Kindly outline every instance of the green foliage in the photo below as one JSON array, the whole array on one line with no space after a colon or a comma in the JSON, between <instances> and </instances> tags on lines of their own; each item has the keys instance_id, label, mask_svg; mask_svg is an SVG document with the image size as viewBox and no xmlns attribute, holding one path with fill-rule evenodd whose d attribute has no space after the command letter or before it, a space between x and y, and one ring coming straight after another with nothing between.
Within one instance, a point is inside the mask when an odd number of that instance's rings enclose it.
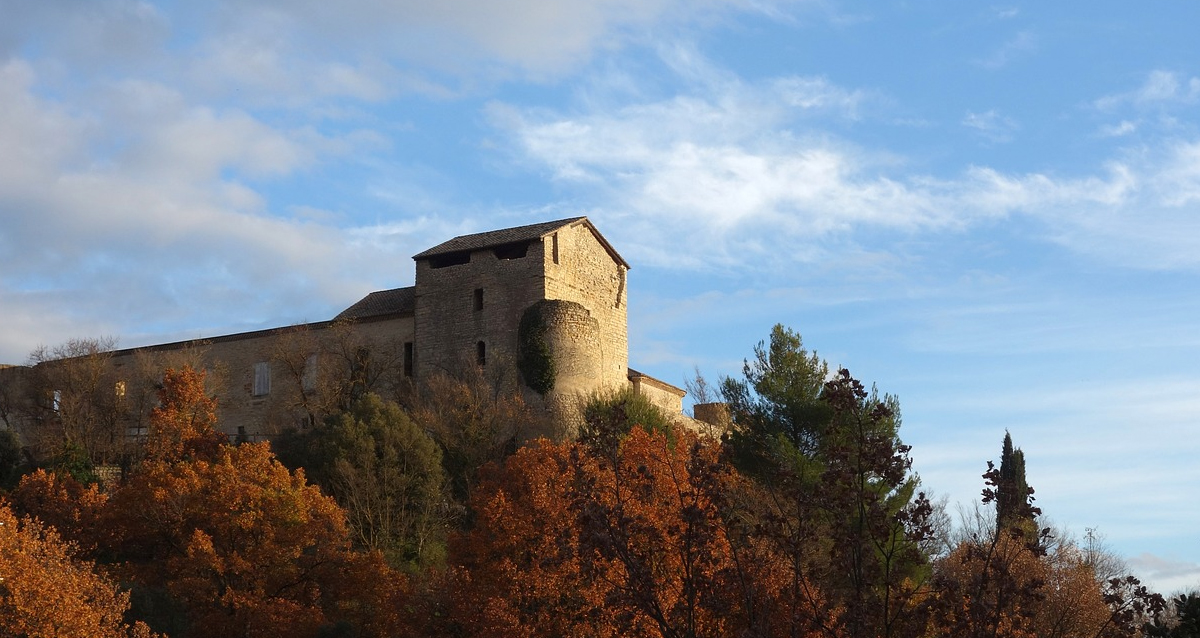
<instances>
[{"instance_id":1,"label":"green foliage","mask_svg":"<svg viewBox=\"0 0 1200 638\"><path fill-rule=\"evenodd\" d=\"M643 395L639 394L631 387L624 387L614 390L598 391L588 396L583 405L584 424L578 437L581 441L593 447L612 448L627 436L634 426L653 434L665 434L672 442L674 435L670 421L664 412Z\"/></svg>"},{"instance_id":2,"label":"green foliage","mask_svg":"<svg viewBox=\"0 0 1200 638\"><path fill-rule=\"evenodd\" d=\"M281 438L280 455L288 464L305 467L310 478L330 494L346 509L351 529L359 546L380 550L392 565L412 570L442 563L445 557L445 523L443 516L446 483L441 451L431 437L419 428L399 406L368 392L356 400L349 410L330 418L326 424L304 434L293 433Z\"/></svg>"},{"instance_id":3,"label":"green foliage","mask_svg":"<svg viewBox=\"0 0 1200 638\"><path fill-rule=\"evenodd\" d=\"M50 461L49 466L56 473L68 474L84 486L99 483L99 477L95 474L93 464L86 450L80 445L69 442L64 442L59 454Z\"/></svg>"},{"instance_id":4,"label":"green foliage","mask_svg":"<svg viewBox=\"0 0 1200 638\"><path fill-rule=\"evenodd\" d=\"M725 377L720 380L721 395L728 404L736 426L728 441L740 469L752 475L764 464L768 466L787 458L795 465L804 465L804 459L817 451L822 436L832 417L831 407L821 400L821 393L829 374L828 365L816 354L805 350L800 335L780 325L775 325L768 344L761 342L754 349L754 360L744 362L742 380Z\"/></svg>"},{"instance_id":5,"label":"green foliage","mask_svg":"<svg viewBox=\"0 0 1200 638\"><path fill-rule=\"evenodd\" d=\"M844 368L831 377L827 363L805 349L799 334L776 324L767 343L758 344L754 359L745 363L743 379L721 379L721 389L735 423L725 440L729 454L738 469L757 480L771 504L764 516L763 534L790 553L797 572L813 574L837 605L850 635L866 635L870 627L880 627L890 635L899 630L896 610L917 593L914 587L928 576L928 562L919 545L930 532L931 504L917 491L918 479L912 472L908 449L898 438L899 406L895 397L868 390Z\"/></svg>"},{"instance_id":6,"label":"green foliage","mask_svg":"<svg viewBox=\"0 0 1200 638\"><path fill-rule=\"evenodd\" d=\"M543 301L531 306L524 311L518 329L518 353L517 366L526 385L543 396L554 388L556 376L556 370L552 354L545 338L547 329L541 313Z\"/></svg>"},{"instance_id":7,"label":"green foliage","mask_svg":"<svg viewBox=\"0 0 1200 638\"><path fill-rule=\"evenodd\" d=\"M1005 528L1020 525L1027 521L1032 522L1035 516L1035 510L1028 505L1033 491L1029 486L1026 480L1024 452L1019 448L1014 449L1010 433L1006 432L1003 444L999 472L1000 480L996 487L996 497L997 521L1000 527Z\"/></svg>"}]
</instances>

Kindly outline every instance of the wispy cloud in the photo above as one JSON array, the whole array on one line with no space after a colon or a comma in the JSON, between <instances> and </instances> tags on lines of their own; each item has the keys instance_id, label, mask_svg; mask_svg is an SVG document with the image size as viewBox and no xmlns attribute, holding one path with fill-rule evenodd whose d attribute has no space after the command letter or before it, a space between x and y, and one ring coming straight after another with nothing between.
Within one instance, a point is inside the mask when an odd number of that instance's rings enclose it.
<instances>
[{"instance_id":1,"label":"wispy cloud","mask_svg":"<svg viewBox=\"0 0 1200 638\"><path fill-rule=\"evenodd\" d=\"M1154 107L1171 107L1195 104L1200 100L1200 78L1184 76L1176 72L1164 70L1153 70L1141 86L1131 91L1104 96L1094 101L1094 106L1103 111L1109 111L1126 106L1130 106L1142 109Z\"/></svg>"},{"instance_id":2,"label":"wispy cloud","mask_svg":"<svg viewBox=\"0 0 1200 638\"><path fill-rule=\"evenodd\" d=\"M1010 117L1001 114L993 109L980 113L968 112L961 121L962 125L988 140L995 143L1004 143L1011 142L1014 134L1020 127L1018 123Z\"/></svg>"},{"instance_id":3,"label":"wispy cloud","mask_svg":"<svg viewBox=\"0 0 1200 638\"><path fill-rule=\"evenodd\" d=\"M655 260L659 246L702 240L712 252L693 261L663 254L662 263L682 267L786 259L809 254L796 246L818 246L831 236L885 228L909 233L959 231L981 221L1018 215L1039 222L1044 237L1090 256L1123 266L1194 269L1200 266L1200 222L1185 206L1200 197L1200 141L1181 140L1131 153L1117 151L1093 173L1071 177L1036 173L1008 173L984 166L965 167L960 174L937 178L910 171L880 148L866 148L829 135L801 115L839 104L858 104L864 92L834 86L822 78L786 77L749 84L724 77L720 84L706 83L704 92L683 92L662 100L639 101L636 96L622 106L562 112L523 109L495 102L488 109L492 123L509 136L515 156L537 170L547 170L560 184L581 190L630 230L627 243L644 260ZM992 110L965 116L962 125L995 142L1009 140L1019 125L1004 114Z\"/></svg>"},{"instance_id":4,"label":"wispy cloud","mask_svg":"<svg viewBox=\"0 0 1200 638\"><path fill-rule=\"evenodd\" d=\"M1007 66L1015 60L1037 51L1037 40L1031 31L1021 31L1014 36L989 55L974 62L982 67L994 70ZM1016 16L1016 9L999 12L997 16L1006 19Z\"/></svg>"}]
</instances>

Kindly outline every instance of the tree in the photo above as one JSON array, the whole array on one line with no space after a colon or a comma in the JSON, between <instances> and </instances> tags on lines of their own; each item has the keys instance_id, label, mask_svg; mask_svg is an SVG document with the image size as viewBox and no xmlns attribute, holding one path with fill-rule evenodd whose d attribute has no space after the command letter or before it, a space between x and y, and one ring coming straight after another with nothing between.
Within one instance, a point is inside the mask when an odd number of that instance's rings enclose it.
<instances>
[{"instance_id":1,"label":"tree","mask_svg":"<svg viewBox=\"0 0 1200 638\"><path fill-rule=\"evenodd\" d=\"M465 368L457 375L441 372L432 375L415 388L415 392L402 401L413 421L432 436L442 450L443 464L453 497L461 503L469 502L478 478L478 469L490 462L500 462L515 451L519 443L530 439L544 430L544 419L539 419L525 402L514 377L491 378L480 366Z\"/></svg>"},{"instance_id":2,"label":"tree","mask_svg":"<svg viewBox=\"0 0 1200 638\"><path fill-rule=\"evenodd\" d=\"M352 554L343 511L316 487L307 483L302 472L292 473L274 459L266 443L219 447L212 459L196 458L176 461L148 460L111 498L104 517L108 551L125 564L127 576L145 590L159 593L183 607L191 627L172 635L315 636L320 627L338 618L340 607L349 602L330 595L332 591L358 591L373 597L372 585L360 582L356 588L338 584L371 556Z\"/></svg>"},{"instance_id":3,"label":"tree","mask_svg":"<svg viewBox=\"0 0 1200 638\"><path fill-rule=\"evenodd\" d=\"M158 392L159 404L151 410L149 419L150 429L146 445L147 458L162 461L170 461L190 457L211 458L225 439L225 435L217 431L216 400L207 394L205 386L206 372L185 367L178 370L171 368L164 369L162 384Z\"/></svg>"},{"instance_id":4,"label":"tree","mask_svg":"<svg viewBox=\"0 0 1200 638\"><path fill-rule=\"evenodd\" d=\"M64 538L86 553L91 553L97 548L101 516L108 500L108 495L100 490L96 484L84 485L67 472L57 472L38 469L21 477L17 486L9 496L13 509L22 515L35 517L41 522L54 528L59 537Z\"/></svg>"},{"instance_id":5,"label":"tree","mask_svg":"<svg viewBox=\"0 0 1200 638\"><path fill-rule=\"evenodd\" d=\"M38 425L29 431L28 442L40 459L77 454L82 466L79 471L82 475L93 466L119 462L131 450L123 429L128 410L121 384L109 363L116 340L111 338L71 340L54 348L40 347L30 355L29 381L23 406L25 419Z\"/></svg>"},{"instance_id":6,"label":"tree","mask_svg":"<svg viewBox=\"0 0 1200 638\"><path fill-rule=\"evenodd\" d=\"M1181 594L1171 599L1171 614L1170 618L1157 617L1153 622L1145 624L1144 631L1146 636L1150 638L1200 638L1200 592L1190 592L1185 594Z\"/></svg>"},{"instance_id":7,"label":"tree","mask_svg":"<svg viewBox=\"0 0 1200 638\"><path fill-rule=\"evenodd\" d=\"M118 589L112 582L96 573L92 564L74 558L72 545L62 541L56 533L30 518L18 519L4 502L0 500L0 635L34 638L119 638L130 637L149 638L150 632L144 624L126 625L124 615L129 607L129 594Z\"/></svg>"},{"instance_id":8,"label":"tree","mask_svg":"<svg viewBox=\"0 0 1200 638\"><path fill-rule=\"evenodd\" d=\"M998 525L1006 527L1028 523L1035 525L1036 509L1031 506L1033 490L1027 484L1025 472L1025 459L1023 451L1019 448L1014 449L1010 434L1006 431L1003 443L999 472L999 476L994 495L996 505Z\"/></svg>"},{"instance_id":9,"label":"tree","mask_svg":"<svg viewBox=\"0 0 1200 638\"><path fill-rule=\"evenodd\" d=\"M811 608L826 609L818 586L801 578L798 586L784 567L785 560L774 546L750 535L735 522L739 514L725 496L743 492L746 480L720 460L720 448L681 431L669 436L634 427L612 447L541 440L519 450L500 467L490 466L474 495L475 526L456 540L453 555L459 558L462 588L455 614L465 635L488 636L781 636L837 635L832 618L811 614ZM813 606L790 605L790 590L796 585L815 601Z\"/></svg>"},{"instance_id":10,"label":"tree","mask_svg":"<svg viewBox=\"0 0 1200 638\"><path fill-rule=\"evenodd\" d=\"M285 463L306 468L313 480L327 490L347 512L351 531L359 546L382 552L391 564L414 570L438 564L444 559L445 534L447 529L446 484L440 448L396 404L369 393L357 400L350 410L330 418L326 424L304 433L294 433L284 437L281 447L286 453Z\"/></svg>"},{"instance_id":11,"label":"tree","mask_svg":"<svg viewBox=\"0 0 1200 638\"><path fill-rule=\"evenodd\" d=\"M922 625L920 599L929 568L921 545L931 533L932 504L917 489L919 481L911 471L910 449L899 440L900 409L896 398L868 390L843 368L830 378L828 366L814 353L807 352L799 335L778 325L772 331L769 343L756 346L754 360L745 362L742 380L721 379L722 393L730 405L735 426L725 439L736 467L755 477L764 495L753 503L756 534L774 543L787 558L789 570L799 579L816 583L825 594L823 608L811 608L813 614L838 614L838 626L844 626L849 636L897 636L918 634ZM797 606L814 600L795 587L790 595Z\"/></svg>"}]
</instances>

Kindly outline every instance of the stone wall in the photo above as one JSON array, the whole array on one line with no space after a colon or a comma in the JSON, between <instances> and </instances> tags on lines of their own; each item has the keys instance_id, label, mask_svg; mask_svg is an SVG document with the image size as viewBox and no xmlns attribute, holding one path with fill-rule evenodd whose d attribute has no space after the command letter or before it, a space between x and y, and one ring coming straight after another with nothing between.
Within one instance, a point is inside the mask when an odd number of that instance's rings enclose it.
<instances>
[{"instance_id":1,"label":"stone wall","mask_svg":"<svg viewBox=\"0 0 1200 638\"><path fill-rule=\"evenodd\" d=\"M416 316L415 320L417 376L424 377L438 371L457 372L467 365L477 365L480 353L479 344L483 344L484 365L513 365L517 352L517 332L522 312L530 305L543 298L545 288L541 270L543 245L536 241L530 243L523 258L501 258L490 248L470 253L469 262L437 268L433 260L425 259L416 261Z\"/></svg>"}]
</instances>

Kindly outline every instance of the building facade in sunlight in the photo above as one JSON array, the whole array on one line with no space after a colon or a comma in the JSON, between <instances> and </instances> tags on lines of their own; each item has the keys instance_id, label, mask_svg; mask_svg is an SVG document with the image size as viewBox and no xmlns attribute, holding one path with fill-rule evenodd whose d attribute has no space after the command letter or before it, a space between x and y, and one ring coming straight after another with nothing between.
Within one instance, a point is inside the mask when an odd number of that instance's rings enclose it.
<instances>
[{"instance_id":1,"label":"building facade in sunlight","mask_svg":"<svg viewBox=\"0 0 1200 638\"><path fill-rule=\"evenodd\" d=\"M585 216L573 218L456 237L415 255L415 286L372 292L328 321L117 351L81 346L37 365L0 369L0 417L34 437L39 423L78 417L95 421L99 431L107 419L112 437L114 418L129 421L123 431L137 435L145 432L144 416L155 401L155 389L163 369L185 365L205 369L218 400L220 425L233 438L252 440L273 435L289 427L303 426L336 410L335 403L360 390L393 396L434 375L482 375L498 384L507 378L533 405L543 407L561 420L570 420L581 396L629 386L673 415L681 415L684 391L628 367L628 264ZM111 414L75 415L83 405L112 407Z\"/></svg>"}]
</instances>

